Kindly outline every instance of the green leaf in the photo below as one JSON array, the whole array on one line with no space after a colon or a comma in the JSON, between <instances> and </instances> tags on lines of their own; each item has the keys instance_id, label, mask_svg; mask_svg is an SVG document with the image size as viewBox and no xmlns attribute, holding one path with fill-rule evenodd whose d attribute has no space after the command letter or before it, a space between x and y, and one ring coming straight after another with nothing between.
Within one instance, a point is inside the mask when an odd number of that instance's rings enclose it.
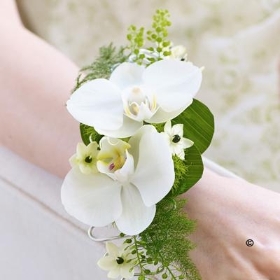
<instances>
[{"instance_id":1,"label":"green leaf","mask_svg":"<svg viewBox=\"0 0 280 280\"><path fill-rule=\"evenodd\" d=\"M80 132L82 140L85 145L87 145L95 140L98 144L103 135L100 135L97 133L93 127L85 125L85 124L80 123Z\"/></svg>"},{"instance_id":2,"label":"green leaf","mask_svg":"<svg viewBox=\"0 0 280 280\"><path fill-rule=\"evenodd\" d=\"M184 124L184 137L191 139L195 144L201 154L207 149L211 142L213 137L214 131L214 117L206 105L195 99L194 99L192 103L186 110L173 120L172 124L176 124L180 123Z\"/></svg>"},{"instance_id":3,"label":"green leaf","mask_svg":"<svg viewBox=\"0 0 280 280\"><path fill-rule=\"evenodd\" d=\"M181 194L185 192L193 186L202 177L203 171L203 164L202 160L201 155L197 148L193 144L193 146L185 150L185 160L182 160L176 156L173 157L175 171L176 175L174 184L168 196L172 196L173 197Z\"/></svg>"},{"instance_id":4,"label":"green leaf","mask_svg":"<svg viewBox=\"0 0 280 280\"><path fill-rule=\"evenodd\" d=\"M181 182L182 186L184 186L184 188L188 189L198 182L202 176L204 168L203 169L203 164L201 155L196 146L193 146L188 149L185 150L185 164L188 168L188 174L187 172L185 179L184 177L184 182Z\"/></svg>"}]
</instances>

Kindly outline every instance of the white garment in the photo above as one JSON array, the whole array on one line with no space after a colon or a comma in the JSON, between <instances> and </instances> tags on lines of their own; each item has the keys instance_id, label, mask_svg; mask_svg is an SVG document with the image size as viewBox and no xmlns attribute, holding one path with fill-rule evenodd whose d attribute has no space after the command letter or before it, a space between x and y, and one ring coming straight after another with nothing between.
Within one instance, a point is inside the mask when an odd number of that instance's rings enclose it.
<instances>
[{"instance_id":1,"label":"white garment","mask_svg":"<svg viewBox=\"0 0 280 280\"><path fill-rule=\"evenodd\" d=\"M94 279L99 280L106 279L106 273L97 267L96 263L103 255L105 251L103 244L91 241L87 235L87 227L68 216L60 202L60 189L62 180L36 167L4 148L0 146L0 203L1 207L0 216L0 280L90 280Z\"/></svg>"}]
</instances>

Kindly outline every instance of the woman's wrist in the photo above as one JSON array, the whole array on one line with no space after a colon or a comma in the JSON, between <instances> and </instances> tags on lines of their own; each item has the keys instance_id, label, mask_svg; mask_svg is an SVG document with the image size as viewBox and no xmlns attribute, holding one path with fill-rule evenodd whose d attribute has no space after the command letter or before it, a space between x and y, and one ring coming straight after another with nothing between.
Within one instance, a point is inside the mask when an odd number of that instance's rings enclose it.
<instances>
[{"instance_id":1,"label":"woman's wrist","mask_svg":"<svg viewBox=\"0 0 280 280\"><path fill-rule=\"evenodd\" d=\"M252 279L269 279L262 277L269 275L279 275L279 253L277 248L279 248L280 212L280 208L279 203L280 195L271 191L249 183L241 179L229 178L218 175L211 171L206 169L200 181L183 196L188 200L185 208L188 216L197 221L197 226L196 230L189 238L196 244L196 248L191 252L191 256L201 274L202 279L225 279L224 277L230 273L231 277L226 279L239 279L243 280ZM251 247L246 244L249 239L254 244ZM279 279L275 277L270 279Z\"/></svg>"}]
</instances>

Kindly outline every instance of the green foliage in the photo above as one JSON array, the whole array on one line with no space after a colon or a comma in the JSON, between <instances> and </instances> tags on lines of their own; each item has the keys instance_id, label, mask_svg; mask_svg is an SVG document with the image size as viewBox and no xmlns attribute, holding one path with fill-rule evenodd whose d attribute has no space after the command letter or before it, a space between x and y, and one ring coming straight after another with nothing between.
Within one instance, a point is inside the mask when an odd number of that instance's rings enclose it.
<instances>
[{"instance_id":1,"label":"green foliage","mask_svg":"<svg viewBox=\"0 0 280 280\"><path fill-rule=\"evenodd\" d=\"M168 56L171 54L169 50L169 48L171 44L170 40L167 39L168 35L168 29L171 25L171 21L169 19L170 15L168 11L166 10L157 10L154 16L153 15L153 20L152 29L147 31L147 40L156 45L156 47L154 47L150 48L151 51L159 53L159 57Z\"/></svg>"},{"instance_id":2,"label":"green foliage","mask_svg":"<svg viewBox=\"0 0 280 280\"><path fill-rule=\"evenodd\" d=\"M99 78L103 78L107 79L109 78L114 67L119 64L123 62L127 61L127 57L125 54L125 48L121 47L118 49L111 44L106 47L101 47L99 51L99 56L91 65L83 67L80 71L79 75L76 81L76 85L73 91L77 89L83 84L91 80Z\"/></svg>"},{"instance_id":3,"label":"green foliage","mask_svg":"<svg viewBox=\"0 0 280 280\"><path fill-rule=\"evenodd\" d=\"M152 125L156 128L158 132L163 132L164 131L164 127L165 123L155 123L157 124L153 123Z\"/></svg>"},{"instance_id":4,"label":"green foliage","mask_svg":"<svg viewBox=\"0 0 280 280\"><path fill-rule=\"evenodd\" d=\"M207 149L211 142L213 137L214 131L214 117L213 115L206 105L195 99L194 99L191 105L182 113L171 122L175 124L180 123L184 124L184 137L192 140L197 148L201 154Z\"/></svg>"},{"instance_id":5,"label":"green foliage","mask_svg":"<svg viewBox=\"0 0 280 280\"><path fill-rule=\"evenodd\" d=\"M145 31L144 27L137 28L132 24L128 29L128 33L127 38L129 42L128 50L129 48L133 57L134 55L133 61L141 65L144 64L148 65L152 63L162 59L162 58L171 54L170 50L171 42L167 39L168 33L168 28L171 24L169 18L170 16L168 10L157 10L153 18L151 29L146 32L146 41L150 42L150 45L145 52L142 49L145 43Z\"/></svg>"},{"instance_id":6,"label":"green foliage","mask_svg":"<svg viewBox=\"0 0 280 280\"><path fill-rule=\"evenodd\" d=\"M140 239L134 238L134 243L137 253L140 270L140 275L138 279L150 279L149 275L160 274L163 279L183 279L196 280L200 279L199 274L191 260L188 256L189 251L194 248L194 246L187 236L195 230L195 222L187 218L187 217L183 210L185 204L185 200L176 198L173 199L165 198L157 204L157 210L156 215L152 223L145 231L140 234Z\"/></svg>"},{"instance_id":7,"label":"green foliage","mask_svg":"<svg viewBox=\"0 0 280 280\"><path fill-rule=\"evenodd\" d=\"M130 48L131 54L135 55L135 62L139 64L142 64L142 61L145 57L145 55L140 53L140 49L143 47L144 43L144 27L140 27L138 30L134 25L131 25L128 29L128 31L127 38L130 43L129 50Z\"/></svg>"},{"instance_id":8,"label":"green foliage","mask_svg":"<svg viewBox=\"0 0 280 280\"><path fill-rule=\"evenodd\" d=\"M185 150L185 160L181 160L178 156L173 156L174 167L175 171L175 179L174 184L168 196L176 196L181 194L185 192L189 189L202 177L203 171L203 164L201 156L198 150L195 145L194 145L189 148Z\"/></svg>"},{"instance_id":9,"label":"green foliage","mask_svg":"<svg viewBox=\"0 0 280 280\"><path fill-rule=\"evenodd\" d=\"M81 123L80 126L80 132L82 140L85 145L87 145L92 142L95 141L96 141L98 144L103 135L98 134L93 127L89 126L86 125Z\"/></svg>"}]
</instances>

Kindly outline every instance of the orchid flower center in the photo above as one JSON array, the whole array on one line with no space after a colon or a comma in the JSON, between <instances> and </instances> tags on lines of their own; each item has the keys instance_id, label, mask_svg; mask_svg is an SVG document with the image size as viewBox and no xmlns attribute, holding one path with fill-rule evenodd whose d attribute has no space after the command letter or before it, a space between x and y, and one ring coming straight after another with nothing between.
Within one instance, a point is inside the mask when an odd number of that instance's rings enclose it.
<instances>
[{"instance_id":1,"label":"orchid flower center","mask_svg":"<svg viewBox=\"0 0 280 280\"><path fill-rule=\"evenodd\" d=\"M100 172L108 174L109 173L114 173L118 170L122 168L125 163L127 159L126 152L130 147L128 143L121 140L107 137L103 137L100 142L100 145L101 149L98 155L98 166Z\"/></svg>"},{"instance_id":2,"label":"orchid flower center","mask_svg":"<svg viewBox=\"0 0 280 280\"><path fill-rule=\"evenodd\" d=\"M123 97L124 111L127 116L137 121L141 121L149 119L155 114L158 108L155 94L152 94L150 90L146 88L139 86L134 86L130 88L125 89L123 93Z\"/></svg>"},{"instance_id":3,"label":"orchid flower center","mask_svg":"<svg viewBox=\"0 0 280 280\"><path fill-rule=\"evenodd\" d=\"M122 154L118 152L120 151L115 151L114 156L109 163L108 168L110 172L113 172L119 169L121 169L124 164L126 160L126 158L125 154Z\"/></svg>"}]
</instances>

